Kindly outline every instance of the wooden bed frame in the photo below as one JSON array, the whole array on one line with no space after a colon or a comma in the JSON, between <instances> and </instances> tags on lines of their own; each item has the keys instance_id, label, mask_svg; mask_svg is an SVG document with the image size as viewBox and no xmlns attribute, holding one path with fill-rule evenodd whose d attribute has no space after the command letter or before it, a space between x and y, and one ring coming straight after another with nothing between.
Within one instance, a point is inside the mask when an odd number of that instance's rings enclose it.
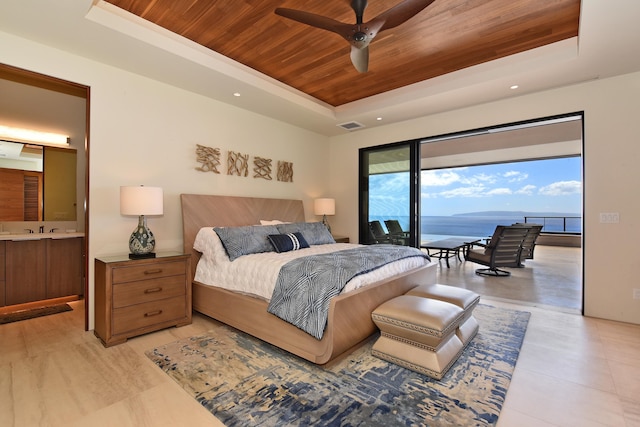
<instances>
[{"instance_id":1,"label":"wooden bed frame","mask_svg":"<svg viewBox=\"0 0 640 427\"><path fill-rule=\"evenodd\" d=\"M267 312L267 302L261 299L193 282L193 309L215 319L317 364L325 364L370 336L377 329L371 318L371 312L380 304L421 284L435 283L436 263L432 263L332 299L330 304L327 327L321 341L294 326ZM185 253L192 254L192 278L201 253L192 248L197 233L202 227L256 225L262 220L278 220L290 222L305 222L302 200L295 200L206 195L181 194Z\"/></svg>"}]
</instances>

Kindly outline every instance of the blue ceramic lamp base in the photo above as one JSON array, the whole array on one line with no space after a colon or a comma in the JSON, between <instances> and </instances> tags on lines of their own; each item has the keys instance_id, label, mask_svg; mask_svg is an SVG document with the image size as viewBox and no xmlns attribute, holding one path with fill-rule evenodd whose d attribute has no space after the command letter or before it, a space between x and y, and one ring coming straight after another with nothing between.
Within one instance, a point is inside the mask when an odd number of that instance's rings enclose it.
<instances>
[{"instance_id":1,"label":"blue ceramic lamp base","mask_svg":"<svg viewBox=\"0 0 640 427\"><path fill-rule=\"evenodd\" d=\"M129 247L130 251L129 258L132 259L151 258L155 258L156 254L153 252L155 245L155 238L152 232L147 226L145 215L140 215L138 225L131 235L129 241Z\"/></svg>"}]
</instances>

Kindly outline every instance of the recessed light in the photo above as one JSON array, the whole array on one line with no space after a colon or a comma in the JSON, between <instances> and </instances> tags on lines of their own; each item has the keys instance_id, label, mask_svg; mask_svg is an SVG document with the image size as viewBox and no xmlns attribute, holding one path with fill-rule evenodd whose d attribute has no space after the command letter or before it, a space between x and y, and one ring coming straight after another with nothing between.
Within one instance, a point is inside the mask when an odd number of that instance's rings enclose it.
<instances>
[{"instance_id":1,"label":"recessed light","mask_svg":"<svg viewBox=\"0 0 640 427\"><path fill-rule=\"evenodd\" d=\"M511 87L510 85L510 89L514 90L518 88L520 86L516 85L512 85Z\"/></svg>"},{"instance_id":2,"label":"recessed light","mask_svg":"<svg viewBox=\"0 0 640 427\"><path fill-rule=\"evenodd\" d=\"M233 96L238 97L242 96L241 95L239 92L235 92L234 94L233 92Z\"/></svg>"},{"instance_id":3,"label":"recessed light","mask_svg":"<svg viewBox=\"0 0 640 427\"><path fill-rule=\"evenodd\" d=\"M381 117L377 117L376 119L377 121L381 121L384 119Z\"/></svg>"}]
</instances>

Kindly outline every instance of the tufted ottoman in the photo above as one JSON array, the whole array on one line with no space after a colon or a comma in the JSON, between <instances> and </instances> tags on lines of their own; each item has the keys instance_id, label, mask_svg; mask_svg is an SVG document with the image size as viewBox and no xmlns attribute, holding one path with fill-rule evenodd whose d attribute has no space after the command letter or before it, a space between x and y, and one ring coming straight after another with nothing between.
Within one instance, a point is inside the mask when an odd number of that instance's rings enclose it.
<instances>
[{"instance_id":1,"label":"tufted ottoman","mask_svg":"<svg viewBox=\"0 0 640 427\"><path fill-rule=\"evenodd\" d=\"M372 354L377 357L426 375L439 380L457 359L464 347L456 332L464 313L463 309L447 302L411 295L401 295L382 304L373 311L372 319L381 331L381 335L373 345Z\"/></svg>"},{"instance_id":2,"label":"tufted ottoman","mask_svg":"<svg viewBox=\"0 0 640 427\"><path fill-rule=\"evenodd\" d=\"M452 286L439 284L425 284L412 289L405 294L444 301L455 305L463 309L464 313L456 333L465 347L471 341L478 331L479 327L478 323L473 316L473 311L480 300L480 296L474 292L469 290Z\"/></svg>"}]
</instances>

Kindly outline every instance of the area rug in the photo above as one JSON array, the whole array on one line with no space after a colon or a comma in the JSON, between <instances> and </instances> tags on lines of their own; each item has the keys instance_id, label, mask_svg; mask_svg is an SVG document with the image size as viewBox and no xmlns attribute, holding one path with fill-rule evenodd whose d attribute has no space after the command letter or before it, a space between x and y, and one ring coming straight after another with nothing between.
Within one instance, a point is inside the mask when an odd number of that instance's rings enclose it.
<instances>
[{"instance_id":1,"label":"area rug","mask_svg":"<svg viewBox=\"0 0 640 427\"><path fill-rule=\"evenodd\" d=\"M5 324L40 317L74 310L67 304L59 304L57 305L36 308L9 313L4 314L0 314L0 324Z\"/></svg>"},{"instance_id":2,"label":"area rug","mask_svg":"<svg viewBox=\"0 0 640 427\"><path fill-rule=\"evenodd\" d=\"M146 355L227 426L307 426L311 425L334 426L405 426L416 425L439 426L488 426L496 424L522 344L530 313L480 305L473 311L480 325L480 331L442 380L438 381L371 356L371 348L376 335L346 357L328 367L317 366L227 326L218 327L204 335L187 338L147 351Z\"/></svg>"}]
</instances>

